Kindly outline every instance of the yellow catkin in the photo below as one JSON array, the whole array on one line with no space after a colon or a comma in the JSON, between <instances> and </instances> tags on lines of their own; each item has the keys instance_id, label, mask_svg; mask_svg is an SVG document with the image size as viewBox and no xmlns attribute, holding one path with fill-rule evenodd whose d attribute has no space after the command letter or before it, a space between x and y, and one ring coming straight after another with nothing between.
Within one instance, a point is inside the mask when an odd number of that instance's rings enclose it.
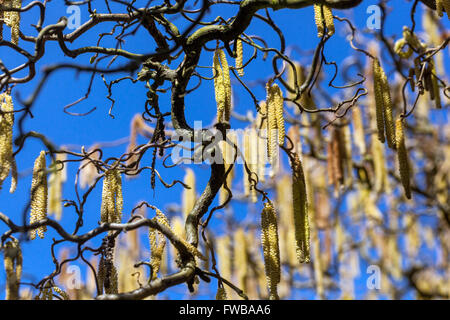
<instances>
[{"instance_id":1,"label":"yellow catkin","mask_svg":"<svg viewBox=\"0 0 450 320\"><path fill-rule=\"evenodd\" d=\"M219 50L219 54L220 62L222 66L223 76L223 84L225 91L224 117L224 120L228 122L230 121L231 110L232 106L232 94L231 83L229 66L226 57L225 53L223 50Z\"/></svg>"},{"instance_id":2,"label":"yellow catkin","mask_svg":"<svg viewBox=\"0 0 450 320\"><path fill-rule=\"evenodd\" d=\"M45 151L41 151L39 156L35 161L33 171L32 183L31 188L31 200L30 205L31 209L30 214L30 224L41 220L47 218L47 206L48 198L47 179L46 166ZM44 238L44 234L46 230L46 226L42 226L35 229L30 232L30 238L35 239L36 230L38 235L42 239Z\"/></svg>"},{"instance_id":3,"label":"yellow catkin","mask_svg":"<svg viewBox=\"0 0 450 320\"><path fill-rule=\"evenodd\" d=\"M216 300L227 300L227 294L224 287L219 287L216 294Z\"/></svg>"},{"instance_id":4,"label":"yellow catkin","mask_svg":"<svg viewBox=\"0 0 450 320\"><path fill-rule=\"evenodd\" d=\"M444 8L450 21L450 1L448 0L436 0L436 10L439 16L442 17L443 15L443 10Z\"/></svg>"},{"instance_id":5,"label":"yellow catkin","mask_svg":"<svg viewBox=\"0 0 450 320\"><path fill-rule=\"evenodd\" d=\"M383 114L384 106L382 78L381 68L378 59L373 59L373 65L372 63L373 71L373 90L375 97L376 119L377 129L378 135L378 139L383 143L385 142L384 127L384 118Z\"/></svg>"},{"instance_id":6,"label":"yellow catkin","mask_svg":"<svg viewBox=\"0 0 450 320\"><path fill-rule=\"evenodd\" d=\"M405 139L403 126L402 119L398 118L396 122L396 135L397 153L399 168L400 178L404 189L405 195L408 199L411 199L410 174L409 162L407 150L405 144Z\"/></svg>"},{"instance_id":7,"label":"yellow catkin","mask_svg":"<svg viewBox=\"0 0 450 320\"><path fill-rule=\"evenodd\" d=\"M335 32L335 29L333 16L331 8L325 5L321 5L315 4L314 7L314 11L315 21L318 31L318 37L323 37L324 33L324 26L327 28L328 32L327 31L328 36L332 36ZM322 13L323 10L323 15Z\"/></svg>"},{"instance_id":8,"label":"yellow catkin","mask_svg":"<svg viewBox=\"0 0 450 320\"><path fill-rule=\"evenodd\" d=\"M19 284L21 279L22 271L22 253L17 239L13 239L13 241L8 241L5 245L3 249L4 259L4 265L6 276L6 291L5 300L15 300L19 299Z\"/></svg>"},{"instance_id":9,"label":"yellow catkin","mask_svg":"<svg viewBox=\"0 0 450 320\"><path fill-rule=\"evenodd\" d=\"M329 7L325 5L323 7L323 11L325 23L328 31L328 36L332 36L335 32L334 20L333 18L332 9Z\"/></svg>"},{"instance_id":10,"label":"yellow catkin","mask_svg":"<svg viewBox=\"0 0 450 320\"><path fill-rule=\"evenodd\" d=\"M385 145L373 138L372 140L372 144L371 148L373 160L374 170L375 175L374 182L374 187L377 192L389 192L389 187L387 173L385 153Z\"/></svg>"},{"instance_id":11,"label":"yellow catkin","mask_svg":"<svg viewBox=\"0 0 450 320\"><path fill-rule=\"evenodd\" d=\"M359 152L362 156L366 154L366 141L364 131L364 127L363 120L360 108L354 108L352 113L353 127L353 139L357 148L358 148Z\"/></svg>"},{"instance_id":12,"label":"yellow catkin","mask_svg":"<svg viewBox=\"0 0 450 320\"><path fill-rule=\"evenodd\" d=\"M15 167L15 163L13 155L13 137L14 109L12 99L10 95L6 93L2 93L0 96L0 107L2 112L0 112L0 190L3 182L7 177L11 171L13 178L11 182L11 186L10 191L11 193L15 191L16 180L17 171L14 171Z\"/></svg>"},{"instance_id":13,"label":"yellow catkin","mask_svg":"<svg viewBox=\"0 0 450 320\"><path fill-rule=\"evenodd\" d=\"M247 273L249 268L248 264L247 251L247 246L245 232L243 228L238 228L233 236L234 244L233 248L234 250L234 269L236 277L238 287L245 292L247 291L246 285Z\"/></svg>"},{"instance_id":14,"label":"yellow catkin","mask_svg":"<svg viewBox=\"0 0 450 320\"><path fill-rule=\"evenodd\" d=\"M324 29L324 19L322 14L321 5L315 4L314 5L314 15L315 21L318 31L318 37L323 37L324 35L325 30Z\"/></svg>"},{"instance_id":15,"label":"yellow catkin","mask_svg":"<svg viewBox=\"0 0 450 320\"><path fill-rule=\"evenodd\" d=\"M60 220L62 212L62 186L66 179L66 166L60 163L54 162L51 167L51 173L49 179L49 189L48 214L54 214L56 220ZM66 161L66 154L61 153L56 155L56 161Z\"/></svg>"},{"instance_id":16,"label":"yellow catkin","mask_svg":"<svg viewBox=\"0 0 450 320\"><path fill-rule=\"evenodd\" d=\"M243 47L242 40L238 38L236 41L236 58L235 65L238 73L241 78L244 74L243 65Z\"/></svg>"},{"instance_id":17,"label":"yellow catkin","mask_svg":"<svg viewBox=\"0 0 450 320\"><path fill-rule=\"evenodd\" d=\"M149 228L149 239L151 251L151 259L150 263L152 267L153 275L152 273L152 278L155 279L161 267L164 251L166 244L166 239L162 233L152 228ZM158 209L156 211L156 221L165 226L170 228L169 222L166 216Z\"/></svg>"},{"instance_id":18,"label":"yellow catkin","mask_svg":"<svg viewBox=\"0 0 450 320\"><path fill-rule=\"evenodd\" d=\"M222 122L225 110L226 98L226 93L223 76L223 71L220 65L220 49L217 49L214 54L213 59L213 70L214 80L215 96L217 108L217 122Z\"/></svg>"},{"instance_id":19,"label":"yellow catkin","mask_svg":"<svg viewBox=\"0 0 450 320\"><path fill-rule=\"evenodd\" d=\"M122 185L120 172L116 169L111 169L106 171L103 183L102 197L101 210L101 222L106 223L120 223L122 218L123 204Z\"/></svg>"},{"instance_id":20,"label":"yellow catkin","mask_svg":"<svg viewBox=\"0 0 450 320\"><path fill-rule=\"evenodd\" d=\"M266 101L267 105L267 138L268 136L267 153L269 158L269 162L274 166L277 163L279 155L278 144L284 144L285 134L285 130L283 114L283 98L282 93L278 85L268 82L266 86L267 97Z\"/></svg>"},{"instance_id":21,"label":"yellow catkin","mask_svg":"<svg viewBox=\"0 0 450 320\"><path fill-rule=\"evenodd\" d=\"M20 23L20 12L16 11L5 11L2 15L3 21L5 24L11 28L11 42L16 45L18 44L19 37ZM5 6L10 6L13 8L21 8L22 6L22 0L7 0L2 4Z\"/></svg>"},{"instance_id":22,"label":"yellow catkin","mask_svg":"<svg viewBox=\"0 0 450 320\"><path fill-rule=\"evenodd\" d=\"M304 173L302 164L297 154L296 154L291 164L292 168L292 185L294 222L297 257L300 263L306 263L310 261L310 231L308 214L307 193Z\"/></svg>"},{"instance_id":23,"label":"yellow catkin","mask_svg":"<svg viewBox=\"0 0 450 320\"><path fill-rule=\"evenodd\" d=\"M225 235L218 238L216 244L216 251L219 264L219 269L221 277L227 280L230 280L232 275L232 266L230 256L231 256L230 247L230 239L228 235Z\"/></svg>"},{"instance_id":24,"label":"yellow catkin","mask_svg":"<svg viewBox=\"0 0 450 320\"><path fill-rule=\"evenodd\" d=\"M278 234L277 217L276 212L273 206L270 202L266 202L261 214L261 240L264 256L264 261L267 285L269 292L269 297L271 300L275 300L279 299L277 291L277 286L280 282L281 273L280 256Z\"/></svg>"},{"instance_id":25,"label":"yellow catkin","mask_svg":"<svg viewBox=\"0 0 450 320\"><path fill-rule=\"evenodd\" d=\"M381 85L383 97L383 115L386 138L388 145L391 149L395 149L395 126L393 118L393 107L392 100L390 92L390 89L387 77L383 69L380 66L381 81Z\"/></svg>"},{"instance_id":26,"label":"yellow catkin","mask_svg":"<svg viewBox=\"0 0 450 320\"><path fill-rule=\"evenodd\" d=\"M184 219L186 219L188 215L193 208L195 204L196 198L196 181L194 171L188 168L186 171L184 178L184 184L185 184L191 189L188 189L184 188L182 194L182 210L184 217Z\"/></svg>"},{"instance_id":27,"label":"yellow catkin","mask_svg":"<svg viewBox=\"0 0 450 320\"><path fill-rule=\"evenodd\" d=\"M283 105L284 105L282 92L278 85L274 84L273 88L275 91L274 101L276 116L278 135L278 142L281 146L282 145L284 144L285 136L285 128L284 117L283 112L284 114L284 109Z\"/></svg>"}]
</instances>

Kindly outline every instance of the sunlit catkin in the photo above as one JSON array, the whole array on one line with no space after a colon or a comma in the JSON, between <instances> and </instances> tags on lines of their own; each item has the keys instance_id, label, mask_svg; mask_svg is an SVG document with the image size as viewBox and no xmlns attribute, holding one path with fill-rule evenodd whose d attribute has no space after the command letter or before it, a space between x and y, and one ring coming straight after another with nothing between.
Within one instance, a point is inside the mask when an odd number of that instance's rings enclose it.
<instances>
[{"instance_id":1,"label":"sunlit catkin","mask_svg":"<svg viewBox=\"0 0 450 320\"><path fill-rule=\"evenodd\" d=\"M243 47L242 40L238 38L236 41L236 58L235 65L238 73L241 78L244 74L243 65Z\"/></svg>"},{"instance_id":2,"label":"sunlit catkin","mask_svg":"<svg viewBox=\"0 0 450 320\"><path fill-rule=\"evenodd\" d=\"M152 267L152 279L155 279L160 269L164 251L166 244L166 239L162 233L152 228L149 228L149 240L151 251L151 257L150 264ZM169 223L167 218L161 211L157 209L156 212L156 221L163 225L170 228Z\"/></svg>"},{"instance_id":3,"label":"sunlit catkin","mask_svg":"<svg viewBox=\"0 0 450 320\"><path fill-rule=\"evenodd\" d=\"M383 97L383 107L384 105L383 112L384 123L386 138L388 145L391 149L395 149L395 126L393 118L393 107L392 100L390 92L390 89L387 77L383 69L380 66L381 84L382 91Z\"/></svg>"},{"instance_id":4,"label":"sunlit catkin","mask_svg":"<svg viewBox=\"0 0 450 320\"><path fill-rule=\"evenodd\" d=\"M62 186L66 179L66 166L61 162L66 160L66 153L60 153L56 155L56 162L52 163L51 168L51 173L49 179L49 189L48 214L54 214L56 220L60 220L62 212Z\"/></svg>"},{"instance_id":5,"label":"sunlit catkin","mask_svg":"<svg viewBox=\"0 0 450 320\"><path fill-rule=\"evenodd\" d=\"M184 188L182 194L182 210L184 217L184 219L186 219L188 215L193 208L195 204L196 198L196 181L195 176L193 170L192 170L188 168L184 177L184 184L185 184L191 189L188 189Z\"/></svg>"},{"instance_id":6,"label":"sunlit catkin","mask_svg":"<svg viewBox=\"0 0 450 320\"><path fill-rule=\"evenodd\" d=\"M318 37L323 37L325 30L325 26L321 8L321 5L315 4L314 5L314 15L315 21L318 31Z\"/></svg>"},{"instance_id":7,"label":"sunlit catkin","mask_svg":"<svg viewBox=\"0 0 450 320\"><path fill-rule=\"evenodd\" d=\"M365 137L363 121L361 112L360 108L356 107L357 108L352 109L352 115L354 135L353 134L354 142L359 151L360 155L365 155L366 153L366 148Z\"/></svg>"},{"instance_id":8,"label":"sunlit catkin","mask_svg":"<svg viewBox=\"0 0 450 320\"><path fill-rule=\"evenodd\" d=\"M261 215L261 227L262 231L261 236L261 241L263 249L265 269L267 285L269 290L269 297L271 300L275 300L279 299L277 291L277 286L280 281L281 270L280 261L280 256L278 236L277 217L276 212L273 206L270 202L265 202Z\"/></svg>"},{"instance_id":9,"label":"sunlit catkin","mask_svg":"<svg viewBox=\"0 0 450 320\"><path fill-rule=\"evenodd\" d=\"M225 88L223 77L223 72L220 63L219 53L220 49L218 49L214 52L213 61L213 69L214 81L215 95L217 110L217 121L222 123L225 110L226 97L226 93Z\"/></svg>"},{"instance_id":10,"label":"sunlit catkin","mask_svg":"<svg viewBox=\"0 0 450 320\"><path fill-rule=\"evenodd\" d=\"M16 45L18 44L20 28L20 12L18 11L6 11L4 12L3 13L3 19L5 24L11 28L11 42ZM8 5L14 8L20 9L22 6L22 0L7 0L9 1L4 1L3 5L8 6Z\"/></svg>"},{"instance_id":11,"label":"sunlit catkin","mask_svg":"<svg viewBox=\"0 0 450 320\"><path fill-rule=\"evenodd\" d=\"M118 169L108 169L105 173L103 184L102 196L101 211L101 222L106 223L120 223L122 218L123 205L122 184L121 177L120 173Z\"/></svg>"},{"instance_id":12,"label":"sunlit catkin","mask_svg":"<svg viewBox=\"0 0 450 320\"><path fill-rule=\"evenodd\" d=\"M45 151L41 151L39 156L35 161L33 171L32 183L31 188L31 200L30 205L31 209L30 214L30 224L37 222L47 217L47 204L48 200L47 177L46 166ZM44 238L44 234L46 230L46 226L41 226L36 229L31 230L30 237L33 241L35 238L36 231L41 240Z\"/></svg>"},{"instance_id":13,"label":"sunlit catkin","mask_svg":"<svg viewBox=\"0 0 450 320\"><path fill-rule=\"evenodd\" d=\"M307 193L304 173L302 164L297 154L295 156L291 163L292 171L292 186L294 218L295 234L297 257L300 263L306 263L310 261L310 231L308 214Z\"/></svg>"},{"instance_id":14,"label":"sunlit catkin","mask_svg":"<svg viewBox=\"0 0 450 320\"><path fill-rule=\"evenodd\" d=\"M407 150L405 144L405 139L403 125L402 120L400 117L396 122L396 135L397 153L399 168L400 178L404 189L405 195L408 199L411 199L410 174L409 162Z\"/></svg>"},{"instance_id":15,"label":"sunlit catkin","mask_svg":"<svg viewBox=\"0 0 450 320\"><path fill-rule=\"evenodd\" d=\"M245 232L243 228L238 228L234 234L233 238L234 242L233 251L234 249L234 269L236 277L238 287L242 289L245 293L247 291L246 286L247 273L249 268L248 264L247 251L247 246Z\"/></svg>"},{"instance_id":16,"label":"sunlit catkin","mask_svg":"<svg viewBox=\"0 0 450 320\"><path fill-rule=\"evenodd\" d=\"M327 29L327 32L328 36L332 36L335 32L335 28L334 23L333 16L331 8L325 5L321 5L315 4L314 7L315 22L318 30L318 37L323 37L324 33L324 25Z\"/></svg>"},{"instance_id":17,"label":"sunlit catkin","mask_svg":"<svg viewBox=\"0 0 450 320\"><path fill-rule=\"evenodd\" d=\"M269 81L266 85L266 89L267 97L266 101L267 105L267 132L268 142L267 146L269 161L273 165L277 162L279 153L278 150L278 144L283 145L285 137L285 129L283 113L283 96L281 90L277 84L273 84Z\"/></svg>"},{"instance_id":18,"label":"sunlit catkin","mask_svg":"<svg viewBox=\"0 0 450 320\"><path fill-rule=\"evenodd\" d=\"M0 189L1 189L3 181L7 178L10 172L12 173L12 178L10 191L12 194L15 190L17 179L17 170L15 167L15 161L13 155L13 137L14 109L12 99L10 95L6 93L2 93L4 94L0 94L0 110L1 108L0 117Z\"/></svg>"},{"instance_id":19,"label":"sunlit catkin","mask_svg":"<svg viewBox=\"0 0 450 320\"><path fill-rule=\"evenodd\" d=\"M384 127L384 118L383 113L384 107L383 88L383 84L381 68L380 64L378 59L373 59L373 65L372 63L373 73L373 90L375 97L376 119L377 129L378 135L378 139L383 143L385 142Z\"/></svg>"}]
</instances>

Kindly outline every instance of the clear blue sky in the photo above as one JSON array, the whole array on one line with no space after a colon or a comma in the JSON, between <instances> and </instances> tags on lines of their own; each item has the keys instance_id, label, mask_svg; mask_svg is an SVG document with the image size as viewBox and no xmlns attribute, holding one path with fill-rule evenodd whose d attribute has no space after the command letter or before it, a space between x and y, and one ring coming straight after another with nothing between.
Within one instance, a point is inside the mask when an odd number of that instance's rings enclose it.
<instances>
[{"instance_id":1,"label":"clear blue sky","mask_svg":"<svg viewBox=\"0 0 450 320\"><path fill-rule=\"evenodd\" d=\"M128 136L130 120L137 113L141 113L146 99L146 90L142 82L133 84L128 80L113 88L113 96L116 101L113 111L114 119L108 116L110 101L106 99L107 91L100 76L95 79L90 98L75 106L70 111L83 113L96 106L95 112L83 117L72 116L63 112L63 107L84 96L90 75L75 73L71 71L58 71L52 75L33 107L34 118L25 120L24 128L42 133L57 145L77 146L77 151L83 145L87 147L97 142L115 141ZM19 223L25 200L29 196L33 163L43 146L37 139L29 139L17 157L20 178L17 191L11 196L5 187L0 193L0 210ZM269 10L271 16L283 32L288 46L294 45L304 50L312 50L318 42L316 27L313 22L313 8L296 10ZM137 179L124 181L124 219L128 218L132 209L139 201L144 200L162 209L173 203L180 203L181 186L167 190L158 182L154 193L150 188L150 175L147 170ZM44 239L21 243L24 256L24 272L23 281L35 281L54 271L49 248L53 237L58 237L50 227ZM188 123L201 119L206 125L212 123L216 113L212 81L205 81L200 88L186 98ZM327 59L340 63L353 52L345 38L348 31L346 24L336 21L337 35L326 44ZM396 7L387 20L387 34L392 34L399 38L403 25L410 25L409 11L411 2L397 0L389 2ZM94 228L99 220L101 185L92 194L87 204L82 232ZM366 12L367 7L378 1L365 1L358 8L347 11L334 11L336 15L349 17L360 30L364 29L369 16ZM245 69L244 81L268 78L272 73L270 60L263 62L259 54L259 60ZM37 71L46 65L64 61L74 62L71 58L65 57L56 42L46 42L46 56L37 63ZM145 53L153 51L152 43L141 28L137 37L128 38L126 48L131 52ZM255 18L246 33L262 35L271 46L279 46L276 35ZM108 31L112 24L108 23L101 27L95 27L67 47L75 48L95 43L99 32ZM241 114L254 109L252 101L240 86L235 85L235 110ZM56 22L62 16L67 15L62 1L51 1L49 5L44 26ZM74 199L74 177L79 164L68 165L68 180L65 185L63 198ZM0 47L0 58L9 68L22 63L23 59L4 47ZM35 35L35 31L29 26L38 20L38 10L34 9L22 15L23 32ZM209 177L209 170L206 165L194 166L200 193ZM39 73L34 80L13 90L14 96L19 93L25 99L34 89L41 77ZM64 208L62 224L71 232L77 217L72 208ZM157 164L166 181L184 176L184 167L164 170ZM122 154L126 147L125 143L113 148L104 148L105 156ZM220 14L226 19L237 13L237 6L224 6ZM212 52L202 53L200 65L210 66L212 62ZM159 102L163 112L170 110L169 95L164 95ZM293 53L293 57L307 66L312 56ZM184 285L171 291L170 298L186 297L181 293L186 289ZM260 86L253 91L260 101L265 99L264 87ZM92 54L83 54L75 61L88 65ZM361 264L362 279L356 283L357 287L365 286L365 265ZM98 12L105 12L104 1L95 1ZM238 216L246 211L243 205L235 205ZM232 126L236 128L245 126L243 122L232 120ZM89 19L87 12L83 8L81 19L83 23ZM294 298L312 297L310 292L303 292ZM152 160L150 151L143 161L148 166ZM4 280L4 269L0 268L0 290ZM32 52L33 45L22 41L23 47ZM421 29L421 5L419 5L417 20ZM210 69L200 69L203 75L210 76ZM216 8L209 16L213 18L219 14ZM212 228L221 228L214 220ZM0 223L0 233L5 231L4 225ZM114 45L108 39L103 45ZM16 110L21 107L14 98ZM76 265L84 267L81 263L75 261ZM0 298L5 296L1 289ZM5 186L10 185L7 179Z\"/></svg>"}]
</instances>

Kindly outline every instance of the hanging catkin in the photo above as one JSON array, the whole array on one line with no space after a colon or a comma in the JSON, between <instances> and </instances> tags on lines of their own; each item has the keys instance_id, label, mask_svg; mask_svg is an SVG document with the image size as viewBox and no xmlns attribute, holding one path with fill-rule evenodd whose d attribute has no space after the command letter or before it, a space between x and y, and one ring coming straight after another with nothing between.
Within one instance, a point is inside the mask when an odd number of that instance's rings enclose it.
<instances>
[{"instance_id":1,"label":"hanging catkin","mask_svg":"<svg viewBox=\"0 0 450 320\"><path fill-rule=\"evenodd\" d=\"M355 145L356 145L359 150L360 155L365 155L366 153L366 148L365 137L363 121L361 112L360 108L357 107L353 109L352 114L353 126L354 134L353 136Z\"/></svg>"},{"instance_id":2,"label":"hanging catkin","mask_svg":"<svg viewBox=\"0 0 450 320\"><path fill-rule=\"evenodd\" d=\"M165 248L166 244L166 240L164 234L152 228L149 228L149 240L151 251L151 257L150 264L152 267L152 279L155 280L160 269ZM165 226L170 228L169 222L166 216L158 209L156 209L156 221Z\"/></svg>"},{"instance_id":3,"label":"hanging catkin","mask_svg":"<svg viewBox=\"0 0 450 320\"><path fill-rule=\"evenodd\" d=\"M0 105L1 109L0 116L0 189L1 189L3 181L7 178L10 172L12 173L12 178L10 192L11 194L15 191L17 180L17 170L15 167L15 161L13 155L13 137L14 109L12 99L10 95L6 93L2 93L0 96Z\"/></svg>"},{"instance_id":4,"label":"hanging catkin","mask_svg":"<svg viewBox=\"0 0 450 320\"><path fill-rule=\"evenodd\" d=\"M43 219L47 218L47 204L48 200L47 177L46 166L45 151L41 151L39 156L35 161L33 171L32 183L31 188L31 200L30 205L31 209L30 214L30 224L34 223ZM35 239L36 232L41 239L44 239L44 234L47 229L46 226L41 226L36 229L31 230L30 237L32 240Z\"/></svg>"},{"instance_id":5,"label":"hanging catkin","mask_svg":"<svg viewBox=\"0 0 450 320\"><path fill-rule=\"evenodd\" d=\"M8 26L11 28L11 41L13 44L18 45L20 25L20 12L18 11L4 11L3 14L3 22ZM22 0L7 0L2 4L5 6L11 6L9 7L20 9L22 6ZM0 31L2 31L1 29L0 27Z\"/></svg>"},{"instance_id":6,"label":"hanging catkin","mask_svg":"<svg viewBox=\"0 0 450 320\"><path fill-rule=\"evenodd\" d=\"M393 107L392 100L390 92L390 89L387 77L384 71L380 66L381 81L381 85L383 97L383 107L384 105L383 111L384 125L386 134L386 138L388 145L391 149L395 149L395 124L393 118Z\"/></svg>"},{"instance_id":7,"label":"hanging catkin","mask_svg":"<svg viewBox=\"0 0 450 320\"><path fill-rule=\"evenodd\" d=\"M262 231L261 236L261 240L264 256L264 261L267 285L269 290L269 296L271 300L278 300L277 286L280 281L281 268L280 263L280 256L278 236L277 217L276 212L273 206L270 202L265 202L261 215L261 225Z\"/></svg>"},{"instance_id":8,"label":"hanging catkin","mask_svg":"<svg viewBox=\"0 0 450 320\"><path fill-rule=\"evenodd\" d=\"M382 78L381 67L378 59L373 59L372 70L373 68L373 84L374 88L373 89L375 97L376 119L377 129L378 135L378 139L383 143L385 142L384 127L384 119L383 114L384 106Z\"/></svg>"},{"instance_id":9,"label":"hanging catkin","mask_svg":"<svg viewBox=\"0 0 450 320\"><path fill-rule=\"evenodd\" d=\"M236 41L236 57L235 66L240 77L241 75L241 78L244 74L243 65L243 47L242 40L238 38Z\"/></svg>"},{"instance_id":10,"label":"hanging catkin","mask_svg":"<svg viewBox=\"0 0 450 320\"><path fill-rule=\"evenodd\" d=\"M293 202L295 234L297 257L300 263L306 263L310 261L310 231L308 214L307 193L304 173L302 165L298 155L296 153L291 163L292 171L292 182Z\"/></svg>"},{"instance_id":11,"label":"hanging catkin","mask_svg":"<svg viewBox=\"0 0 450 320\"><path fill-rule=\"evenodd\" d=\"M439 16L442 17L443 15L443 10L444 8L450 21L450 0L436 0L436 10Z\"/></svg>"},{"instance_id":12,"label":"hanging catkin","mask_svg":"<svg viewBox=\"0 0 450 320\"><path fill-rule=\"evenodd\" d=\"M217 108L217 121L222 122L223 117L225 108L226 94L223 78L223 73L222 69L220 65L219 50L221 49L217 49L214 53L213 60L213 70L214 80L215 96Z\"/></svg>"},{"instance_id":13,"label":"hanging catkin","mask_svg":"<svg viewBox=\"0 0 450 320\"><path fill-rule=\"evenodd\" d=\"M15 300L19 299L19 284L21 279L22 271L22 253L17 239L13 239L13 241L8 241L5 245L3 249L4 259L4 265L6 276L6 291L5 300Z\"/></svg>"},{"instance_id":14,"label":"hanging catkin","mask_svg":"<svg viewBox=\"0 0 450 320\"><path fill-rule=\"evenodd\" d=\"M268 149L267 147L269 160L271 164L275 164L278 160L278 144L283 145L285 137L285 129L283 113L283 96L281 90L277 84L272 84L270 80L266 85L266 89L267 97L266 101L267 105L267 123Z\"/></svg>"},{"instance_id":15,"label":"hanging catkin","mask_svg":"<svg viewBox=\"0 0 450 320\"><path fill-rule=\"evenodd\" d=\"M234 250L233 254L234 256L234 269L236 277L238 287L242 289L245 293L247 290L246 285L247 273L249 268L247 254L247 246L245 232L243 228L238 228L233 236L234 244L233 248Z\"/></svg>"},{"instance_id":16,"label":"hanging catkin","mask_svg":"<svg viewBox=\"0 0 450 320\"><path fill-rule=\"evenodd\" d=\"M101 211L101 223L120 223L122 218L123 204L122 186L121 177L120 173L118 169L108 169L105 173L103 184L102 196Z\"/></svg>"},{"instance_id":17,"label":"hanging catkin","mask_svg":"<svg viewBox=\"0 0 450 320\"><path fill-rule=\"evenodd\" d=\"M62 212L62 185L66 180L66 165L57 162L66 160L66 153L58 153L56 156L56 162L52 163L51 168L51 173L49 179L49 189L48 214L54 214L56 220L60 220Z\"/></svg>"},{"instance_id":18,"label":"hanging catkin","mask_svg":"<svg viewBox=\"0 0 450 320\"><path fill-rule=\"evenodd\" d=\"M214 78L215 93L217 108L217 122L229 121L231 113L231 84L229 66L226 57L225 53L221 49L217 49L214 54L213 58Z\"/></svg>"},{"instance_id":19,"label":"hanging catkin","mask_svg":"<svg viewBox=\"0 0 450 320\"><path fill-rule=\"evenodd\" d=\"M182 210L185 221L190 212L193 208L195 204L196 198L196 183L195 176L194 172L190 169L188 168L185 175L184 180L184 184L186 184L190 189L183 188L182 195Z\"/></svg>"},{"instance_id":20,"label":"hanging catkin","mask_svg":"<svg viewBox=\"0 0 450 320\"><path fill-rule=\"evenodd\" d=\"M408 199L411 199L410 175L409 161L407 151L405 144L405 139L403 126L401 117L396 122L396 136L397 152L399 168L400 178L404 189L405 195Z\"/></svg>"}]
</instances>

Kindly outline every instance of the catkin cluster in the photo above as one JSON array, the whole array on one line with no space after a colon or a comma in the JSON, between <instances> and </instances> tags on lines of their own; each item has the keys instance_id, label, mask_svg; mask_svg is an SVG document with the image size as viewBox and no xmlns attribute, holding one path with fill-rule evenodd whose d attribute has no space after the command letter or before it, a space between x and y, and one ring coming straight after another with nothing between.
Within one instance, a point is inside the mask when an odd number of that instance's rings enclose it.
<instances>
[{"instance_id":1,"label":"catkin cluster","mask_svg":"<svg viewBox=\"0 0 450 320\"><path fill-rule=\"evenodd\" d=\"M269 158L270 163L274 164L278 159L278 144L283 145L285 138L285 128L283 112L284 112L283 101L283 95L281 90L277 84L272 84L270 80L266 85L266 89L267 97L266 101L267 115L267 154Z\"/></svg>"},{"instance_id":2,"label":"catkin cluster","mask_svg":"<svg viewBox=\"0 0 450 320\"><path fill-rule=\"evenodd\" d=\"M443 11L445 8L445 11L447 14L450 21L450 0L436 0L436 10L439 16L442 17L443 15Z\"/></svg>"},{"instance_id":3,"label":"catkin cluster","mask_svg":"<svg viewBox=\"0 0 450 320\"><path fill-rule=\"evenodd\" d=\"M118 169L110 169L105 172L103 183L102 195L101 212L101 223L120 223L122 218L123 204L122 186L122 182L120 173Z\"/></svg>"},{"instance_id":4,"label":"catkin cluster","mask_svg":"<svg viewBox=\"0 0 450 320\"><path fill-rule=\"evenodd\" d=\"M310 262L310 232L308 212L307 194L305 177L301 161L297 153L291 163L292 171L292 181L293 203L295 234L297 257L300 263Z\"/></svg>"},{"instance_id":5,"label":"catkin cluster","mask_svg":"<svg viewBox=\"0 0 450 320\"><path fill-rule=\"evenodd\" d=\"M277 286L280 282L281 274L280 255L278 234L277 217L276 211L271 203L267 201L264 205L261 215L261 226L262 230L261 237L261 241L263 249L266 278L267 284L269 291L270 299L275 300L279 299L277 290Z\"/></svg>"},{"instance_id":6,"label":"catkin cluster","mask_svg":"<svg viewBox=\"0 0 450 320\"><path fill-rule=\"evenodd\" d=\"M216 49L213 58L213 72L214 80L215 94L217 109L217 121L221 122L225 121L229 123L231 111L232 105L232 95L230 75L229 65L228 64L225 53L220 49Z\"/></svg>"},{"instance_id":7,"label":"catkin cluster","mask_svg":"<svg viewBox=\"0 0 450 320\"><path fill-rule=\"evenodd\" d=\"M9 27L11 28L11 42L17 46L19 38L20 22L20 12L16 11L0 11L0 40L2 40L3 22ZM8 7L20 9L22 6L22 0L4 0L1 4L6 7Z\"/></svg>"},{"instance_id":8,"label":"catkin cluster","mask_svg":"<svg viewBox=\"0 0 450 320\"><path fill-rule=\"evenodd\" d=\"M327 31L328 36L332 36L335 32L335 28L334 23L333 16L331 8L326 5L324 5L314 4L314 13L315 21L318 31L318 37L323 37L325 33L325 29L326 27Z\"/></svg>"},{"instance_id":9,"label":"catkin cluster","mask_svg":"<svg viewBox=\"0 0 450 320\"><path fill-rule=\"evenodd\" d=\"M56 219L59 220L61 219L62 209L62 186L66 179L66 167L61 163L66 160L66 153L60 153L56 155L56 161L51 165L50 169L51 171L49 179L49 189L48 214L54 214Z\"/></svg>"},{"instance_id":10,"label":"catkin cluster","mask_svg":"<svg viewBox=\"0 0 450 320\"><path fill-rule=\"evenodd\" d=\"M31 209L30 216L30 224L37 222L47 217L48 194L47 181L46 162L45 155L45 151L41 151L39 155L34 164L32 181L31 188L31 201L30 205ZM41 239L44 239L44 234L47 229L46 226L41 226L36 229L31 230L30 237L32 240L35 239L36 232Z\"/></svg>"},{"instance_id":11,"label":"catkin cluster","mask_svg":"<svg viewBox=\"0 0 450 320\"><path fill-rule=\"evenodd\" d=\"M0 190L3 182L11 172L12 177L10 189L10 194L15 191L17 184L17 172L16 163L13 154L13 139L14 109L12 99L10 95L6 93L2 93L0 96L0 162Z\"/></svg>"},{"instance_id":12,"label":"catkin cluster","mask_svg":"<svg viewBox=\"0 0 450 320\"><path fill-rule=\"evenodd\" d=\"M3 249L4 253L4 265L6 276L6 291L5 300L15 300L19 299L19 284L21 279L22 273L22 253L17 239L13 239L13 241L9 241L5 244Z\"/></svg>"},{"instance_id":13,"label":"catkin cluster","mask_svg":"<svg viewBox=\"0 0 450 320\"><path fill-rule=\"evenodd\" d=\"M409 199L411 199L410 174L409 162L407 150L405 144L405 139L403 126L402 119L400 118L396 120L396 135L397 153L399 168L400 178L405 192L405 196Z\"/></svg>"},{"instance_id":14,"label":"catkin cluster","mask_svg":"<svg viewBox=\"0 0 450 320\"><path fill-rule=\"evenodd\" d=\"M389 85L386 74L380 64L379 60L376 57L373 61L373 67L375 102L378 137L380 141L384 143L387 139L388 146L395 150L395 125L393 119L393 108Z\"/></svg>"}]
</instances>

